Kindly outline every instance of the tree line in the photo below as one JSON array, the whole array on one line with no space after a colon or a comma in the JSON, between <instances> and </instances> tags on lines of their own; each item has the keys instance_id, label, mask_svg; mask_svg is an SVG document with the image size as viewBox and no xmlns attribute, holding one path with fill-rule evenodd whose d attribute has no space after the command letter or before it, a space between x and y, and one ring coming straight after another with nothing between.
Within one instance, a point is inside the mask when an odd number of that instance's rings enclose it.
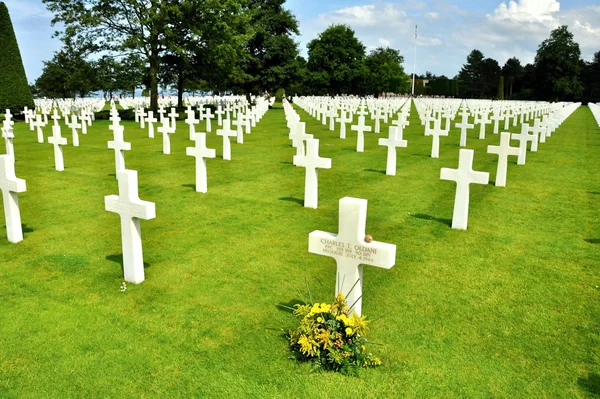
<instances>
[{"instance_id":1,"label":"tree line","mask_svg":"<svg viewBox=\"0 0 600 399\"><path fill-rule=\"evenodd\" d=\"M284 0L121 0L117 2L102 0L43 0L54 15L53 23L60 23L65 29L59 33L65 47L45 64L43 72L33 88L38 96L61 97L84 96L99 89L109 96L115 93L135 93L135 89L145 88L155 108L160 86L175 88L181 106L183 92L231 92L239 94L285 91L289 94L312 95L406 93L410 91L410 80L402 66L404 58L397 49L379 47L367 54L365 46L347 25L332 25L308 44L307 58L302 57L294 35L299 34L298 21L290 11L284 8ZM502 68L496 60L485 57L481 51L475 49L468 55L466 63L453 79L427 73L417 82L416 93L459 97L537 100L595 100L600 95L598 70L600 56L597 52L592 62L582 61L579 47L565 25L558 28L540 45L534 63L523 66L517 58L510 58Z\"/></svg>"},{"instance_id":2,"label":"tree line","mask_svg":"<svg viewBox=\"0 0 600 399\"><path fill-rule=\"evenodd\" d=\"M566 26L560 26L552 31L549 37L540 44L533 63L524 65L515 57L509 58L502 67L493 58L486 58L482 52L476 49L467 56L467 61L453 80L443 76L437 77L429 72L418 78L428 81L427 87L420 86L420 94L451 96L470 98L489 98L518 100L569 101L595 102L600 101L600 51L596 52L590 62L582 60L579 44L574 41L573 35Z\"/></svg>"},{"instance_id":3,"label":"tree line","mask_svg":"<svg viewBox=\"0 0 600 399\"><path fill-rule=\"evenodd\" d=\"M154 0L123 0L115 3L102 0L43 0L49 10L54 13L53 23L61 23L65 28L59 34L65 46L49 61L45 62L43 72L32 88L38 96L57 97L84 96L99 89L109 95L119 92L134 93L136 88L145 88L156 106L160 86L176 88L181 106L183 92L232 92L242 94L272 92L282 89L291 94L324 94L401 92L408 90L408 79L402 66L403 58L399 51L391 48L378 48L367 54L365 45L357 39L353 30L346 25L333 25L308 44L308 59L302 57L294 37L299 31L297 18L283 6L285 0L176 0L165 2Z\"/></svg>"}]
</instances>

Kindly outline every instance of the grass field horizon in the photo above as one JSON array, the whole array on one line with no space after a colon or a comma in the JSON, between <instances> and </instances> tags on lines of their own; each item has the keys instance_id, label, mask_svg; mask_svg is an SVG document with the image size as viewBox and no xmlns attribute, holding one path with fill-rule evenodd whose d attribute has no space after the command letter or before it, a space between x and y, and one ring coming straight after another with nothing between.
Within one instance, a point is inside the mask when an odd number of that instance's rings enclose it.
<instances>
[{"instance_id":1,"label":"grass field horizon","mask_svg":"<svg viewBox=\"0 0 600 399\"><path fill-rule=\"evenodd\" d=\"M27 181L27 192L19 195L25 241L15 245L7 242L3 219L0 242L0 398L77 397L306 397L583 398L600 396L599 266L600 262L600 131L589 109L581 106L521 167L510 157L506 188L472 185L468 232L450 229L455 183L439 180L440 167L457 168L460 132L454 128L440 142L440 159L430 159L431 137L425 137L414 106L404 135L409 147L398 149L397 176L385 176L387 147L377 146L378 137L387 137L387 123L380 134L365 133L365 153L356 153L356 133L349 130L345 140L296 107L308 132L320 140L320 156L334 159L332 170L319 170L319 206L317 210L303 208L304 169L295 167L282 107L275 105L240 146L232 141L232 161L223 161L221 137L207 133L207 147L217 149L217 159L207 159L208 194L195 193L195 159L184 154L189 145L187 125L180 120L171 141L172 155L163 155L160 134L153 140L135 122L123 121L125 140L133 144L125 156L127 169L138 170L140 199L155 202L157 219L141 222L147 281L120 293L122 281L119 216L104 210L104 195L118 194L113 153L106 144L112 137L108 121L96 121L87 135L80 135L80 147L71 147L71 131L63 125L65 172L55 172L52 144L37 144L36 135L21 121L15 125L16 174ZM290 361L285 332L296 324L294 316L277 305L297 302L307 278L315 301L332 301L335 287L335 261L308 253L308 234L314 230L337 232L339 199L346 196L368 199L367 232L376 240L397 245L396 265L389 271L365 265L363 311L372 321L370 339L380 344L370 348L383 359L383 367L363 371L360 378L310 373L310 365ZM487 171L494 182L497 156L486 153L486 146L500 142L489 126L486 140L478 140L478 128L469 131L467 147L475 150L474 170Z\"/></svg>"}]
</instances>

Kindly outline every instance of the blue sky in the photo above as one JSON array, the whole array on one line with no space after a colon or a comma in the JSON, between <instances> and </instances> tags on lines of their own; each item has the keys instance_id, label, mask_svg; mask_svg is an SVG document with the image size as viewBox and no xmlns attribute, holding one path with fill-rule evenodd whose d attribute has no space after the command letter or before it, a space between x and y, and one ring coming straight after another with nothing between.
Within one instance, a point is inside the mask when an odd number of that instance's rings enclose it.
<instances>
[{"instance_id":1,"label":"blue sky","mask_svg":"<svg viewBox=\"0 0 600 399\"><path fill-rule=\"evenodd\" d=\"M538 46L549 34L552 29L560 25L568 25L581 47L583 58L590 60L594 52L600 51L600 5L597 0L457 0L453 1L439 0L362 1L346 0L288 0L285 5L298 17L301 34L297 39L302 51L306 55L306 44L331 24L342 23L350 25L355 31L357 36L370 50L380 46L388 46L398 49L405 58L404 67L409 74L413 70L414 27L418 23L419 31L417 54L417 73L432 72L438 75L454 76L465 62L469 52L477 47L487 57L495 58L501 65L509 58L515 56L525 63L532 62ZM31 83L40 75L43 67L42 61L51 59L53 55L61 46L60 41L52 38L51 15L40 0L4 0L9 9L21 51L28 79Z\"/></svg>"}]
</instances>

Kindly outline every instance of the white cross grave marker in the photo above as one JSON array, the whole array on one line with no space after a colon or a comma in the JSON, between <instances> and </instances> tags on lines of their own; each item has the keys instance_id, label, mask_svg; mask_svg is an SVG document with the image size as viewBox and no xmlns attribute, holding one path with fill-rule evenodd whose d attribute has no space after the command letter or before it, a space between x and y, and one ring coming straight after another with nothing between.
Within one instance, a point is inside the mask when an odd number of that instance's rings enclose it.
<instances>
[{"instance_id":1,"label":"white cross grave marker","mask_svg":"<svg viewBox=\"0 0 600 399\"><path fill-rule=\"evenodd\" d=\"M235 130L231 130L230 123L230 119L225 119L223 122L223 129L217 129L216 134L223 137L223 160L231 160L231 148L230 137L234 137L238 134Z\"/></svg>"},{"instance_id":2,"label":"white cross grave marker","mask_svg":"<svg viewBox=\"0 0 600 399\"><path fill-rule=\"evenodd\" d=\"M511 147L510 144L511 137L511 133L507 132L501 132L501 141L499 146L493 146L489 145L487 148L487 152L491 154L497 154L499 158L498 159L497 174L496 172L495 186L500 187L505 187L506 183L508 160L508 155L518 156L520 153L520 149L516 147Z\"/></svg>"},{"instance_id":3,"label":"white cross grave marker","mask_svg":"<svg viewBox=\"0 0 600 399\"><path fill-rule=\"evenodd\" d=\"M154 116L154 112L150 110L149 109L147 116L146 120L145 118L146 123L148 123L149 134L149 138L154 138L154 123L158 122L158 121Z\"/></svg>"},{"instance_id":4,"label":"white cross grave marker","mask_svg":"<svg viewBox=\"0 0 600 399\"><path fill-rule=\"evenodd\" d=\"M358 125L352 125L351 130L357 131L357 147L356 152L364 152L364 132L371 132L373 127L365 125L365 116L360 115L358 119Z\"/></svg>"},{"instance_id":5,"label":"white cross grave marker","mask_svg":"<svg viewBox=\"0 0 600 399\"><path fill-rule=\"evenodd\" d=\"M425 135L432 135L432 143L431 158L439 158L439 145L441 136L448 136L449 132L441 129L441 119L434 119L434 125L433 129L428 129L426 126Z\"/></svg>"},{"instance_id":6,"label":"white cross grave marker","mask_svg":"<svg viewBox=\"0 0 600 399\"><path fill-rule=\"evenodd\" d=\"M126 169L125 164L124 151L128 151L131 150L131 143L124 141L124 136L123 134L124 130L124 126L117 126L113 131L113 141L108 141L108 148L115 150L115 165L116 175L118 178L118 172Z\"/></svg>"},{"instance_id":7,"label":"white cross grave marker","mask_svg":"<svg viewBox=\"0 0 600 399\"><path fill-rule=\"evenodd\" d=\"M294 165L306 168L305 181L305 188L304 207L316 209L318 205L318 168L331 169L332 160L329 158L321 158L318 153L319 151L319 139L308 139L306 153L304 156L294 156L293 161Z\"/></svg>"},{"instance_id":8,"label":"white cross grave marker","mask_svg":"<svg viewBox=\"0 0 600 399\"><path fill-rule=\"evenodd\" d=\"M454 126L461 129L460 143L460 147L465 147L467 142L467 129L471 129L475 126L474 125L468 123L468 112L464 112L461 114L462 118L461 122Z\"/></svg>"},{"instance_id":9,"label":"white cross grave marker","mask_svg":"<svg viewBox=\"0 0 600 399\"><path fill-rule=\"evenodd\" d=\"M379 138L379 145L388 147L386 175L396 176L396 162L397 156L396 151L396 147L407 147L407 141L403 139L403 131L399 127L395 126L389 126L389 138Z\"/></svg>"},{"instance_id":10,"label":"white cross grave marker","mask_svg":"<svg viewBox=\"0 0 600 399\"><path fill-rule=\"evenodd\" d=\"M13 163L15 162L14 147L13 143L14 137L14 131L9 121L6 119L3 123L2 132L2 136L5 140L6 155L9 156Z\"/></svg>"},{"instance_id":11,"label":"white cross grave marker","mask_svg":"<svg viewBox=\"0 0 600 399\"><path fill-rule=\"evenodd\" d=\"M342 108L340 117L336 120L340 125L340 139L345 139L346 137L346 124L353 121L350 119L347 111L343 109Z\"/></svg>"},{"instance_id":12,"label":"white cross grave marker","mask_svg":"<svg viewBox=\"0 0 600 399\"><path fill-rule=\"evenodd\" d=\"M195 143L195 147L186 147L186 155L196 157L196 192L207 193L207 179L206 158L216 158L216 150L207 148L206 145L206 133L195 133L194 137Z\"/></svg>"},{"instance_id":13,"label":"white cross grave marker","mask_svg":"<svg viewBox=\"0 0 600 399\"><path fill-rule=\"evenodd\" d=\"M170 138L169 135L175 133L175 128L170 126L169 125L169 118L163 118L162 121L162 126L160 126L157 130L158 132L162 134L163 142L163 154L171 154Z\"/></svg>"},{"instance_id":14,"label":"white cross grave marker","mask_svg":"<svg viewBox=\"0 0 600 399\"><path fill-rule=\"evenodd\" d=\"M190 140L194 140L195 130L195 125L199 123L201 121L195 118L195 111L190 108L190 109L186 111L187 113L187 117L185 121L189 126L189 136Z\"/></svg>"},{"instance_id":15,"label":"white cross grave marker","mask_svg":"<svg viewBox=\"0 0 600 399\"><path fill-rule=\"evenodd\" d=\"M42 143L44 142L44 138L42 128L46 126L42 119L42 115L38 114L36 114L36 119L34 125L36 127L37 133L37 137L38 143Z\"/></svg>"},{"instance_id":16,"label":"white cross grave marker","mask_svg":"<svg viewBox=\"0 0 600 399\"><path fill-rule=\"evenodd\" d=\"M206 123L206 131L210 133L211 131L212 133L212 119L214 116L212 113L210 106L209 108L208 106L205 113ZM219 123L219 127L220 126L223 124Z\"/></svg>"},{"instance_id":17,"label":"white cross grave marker","mask_svg":"<svg viewBox=\"0 0 600 399\"><path fill-rule=\"evenodd\" d=\"M23 236L18 198L17 193L26 192L26 181L15 176L14 162L9 155L0 155L0 191L2 191L5 219L7 230L7 237L9 242L16 243L23 240Z\"/></svg>"},{"instance_id":18,"label":"white cross grave marker","mask_svg":"<svg viewBox=\"0 0 600 399\"><path fill-rule=\"evenodd\" d=\"M367 242L365 232L366 228L367 200L349 197L345 197L339 200L339 221L338 234L321 231L314 231L309 234L309 252L334 258L337 264L336 283L336 295L340 292L344 294L348 303L358 316L362 315L363 264L388 269L395 265L396 245L373 241Z\"/></svg>"},{"instance_id":19,"label":"white cross grave marker","mask_svg":"<svg viewBox=\"0 0 600 399\"><path fill-rule=\"evenodd\" d=\"M489 173L474 171L472 167L474 151L469 149L461 149L459 153L459 165L458 169L441 168L441 179L456 181L457 185L456 189L455 200L452 223L452 228L456 229L467 230L469 208L470 184L488 184L489 180Z\"/></svg>"},{"instance_id":20,"label":"white cross grave marker","mask_svg":"<svg viewBox=\"0 0 600 399\"><path fill-rule=\"evenodd\" d=\"M81 128L81 124L79 123L78 122L77 115L72 115L71 121L68 125L72 130L72 140L73 146L78 147L79 145L79 138L78 134L77 129Z\"/></svg>"},{"instance_id":21,"label":"white cross grave marker","mask_svg":"<svg viewBox=\"0 0 600 399\"><path fill-rule=\"evenodd\" d=\"M119 191L119 196L113 195L105 196L105 210L119 214L121 221L121 230L124 276L125 281L132 283L139 284L145 280L141 234L140 219L148 220L156 218L155 208L155 204L151 202L140 200L138 192L138 178L137 171L131 170L123 170L117 172Z\"/></svg>"},{"instance_id":22,"label":"white cross grave marker","mask_svg":"<svg viewBox=\"0 0 600 399\"><path fill-rule=\"evenodd\" d=\"M55 169L58 171L64 171L64 162L62 146L67 144L67 139L61 136L61 128L56 119L55 120L56 124L52 126L52 130L53 134L51 137L48 137L48 143L52 143L54 147Z\"/></svg>"},{"instance_id":23,"label":"white cross grave marker","mask_svg":"<svg viewBox=\"0 0 600 399\"><path fill-rule=\"evenodd\" d=\"M236 142L239 144L243 144L244 143L243 124L242 115L243 114L239 113L237 115L237 119L232 122L232 124L236 126L236 134L237 138Z\"/></svg>"},{"instance_id":24,"label":"white cross grave marker","mask_svg":"<svg viewBox=\"0 0 600 399\"><path fill-rule=\"evenodd\" d=\"M524 123L521 128L521 134L512 134L511 138L519 141L520 145L519 146L520 152L518 158L517 165L525 165L527 152L528 141L533 141L536 136L529 134L529 124Z\"/></svg>"}]
</instances>

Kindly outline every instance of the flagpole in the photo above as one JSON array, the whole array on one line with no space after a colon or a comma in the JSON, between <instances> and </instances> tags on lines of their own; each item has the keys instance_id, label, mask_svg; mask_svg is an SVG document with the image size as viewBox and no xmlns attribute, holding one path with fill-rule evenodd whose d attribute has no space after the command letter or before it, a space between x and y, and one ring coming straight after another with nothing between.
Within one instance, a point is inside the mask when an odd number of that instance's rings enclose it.
<instances>
[{"instance_id":1,"label":"flagpole","mask_svg":"<svg viewBox=\"0 0 600 399\"><path fill-rule=\"evenodd\" d=\"M418 25L416 25L415 28L415 36L414 55L413 73L412 80L412 95L414 98L415 92L415 79L416 63L417 43L417 33Z\"/></svg>"}]
</instances>

